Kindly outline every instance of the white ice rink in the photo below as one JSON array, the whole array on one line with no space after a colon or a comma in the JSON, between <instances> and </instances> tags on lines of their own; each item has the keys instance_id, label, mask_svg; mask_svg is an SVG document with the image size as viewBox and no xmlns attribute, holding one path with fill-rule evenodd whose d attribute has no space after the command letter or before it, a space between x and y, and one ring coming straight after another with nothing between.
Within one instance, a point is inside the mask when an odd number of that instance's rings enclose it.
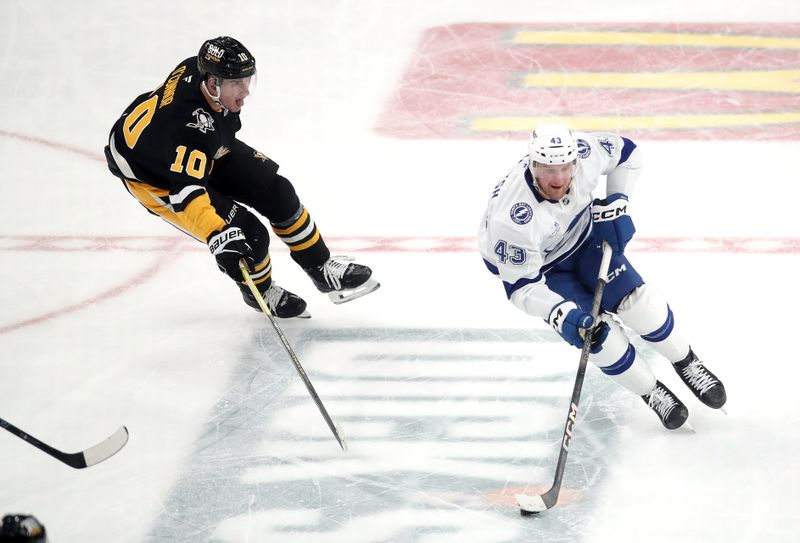
<instances>
[{"instance_id":1,"label":"white ice rink","mask_svg":"<svg viewBox=\"0 0 800 543\"><path fill-rule=\"evenodd\" d=\"M644 404L589 367L559 506L535 518L521 518L512 495L550 487L579 354L544 325L513 308L474 250L474 237L490 189L526 151L525 137L397 137L375 129L427 29L460 23L799 23L800 3L793 0L627 1L251 1L221 2L0 0L0 416L63 451L79 451L126 424L131 440L117 456L89 469L74 471L6 432L0 432L0 513L34 513L47 527L52 543L259 542L666 542L799 541L800 499L797 322L799 259L797 138L746 137L696 140L637 137L646 163L635 198L637 234L627 253L648 282L666 295L697 352L727 385L728 415L707 409L692 397L665 361L637 340L636 345L661 379L686 401L696 433L665 431ZM258 89L243 111L240 138L274 158L294 184L335 254L350 254L372 267L383 288L364 299L334 307L274 242L275 280L307 299L313 319L281 324L326 406L347 434L351 451L341 453L266 320L244 306L234 285L218 272L207 250L146 213L107 171L101 154L110 126L134 96L159 84L178 62L195 53L204 39L224 34L240 38L258 59ZM442 95L443 108L467 97Z\"/></svg>"}]
</instances>

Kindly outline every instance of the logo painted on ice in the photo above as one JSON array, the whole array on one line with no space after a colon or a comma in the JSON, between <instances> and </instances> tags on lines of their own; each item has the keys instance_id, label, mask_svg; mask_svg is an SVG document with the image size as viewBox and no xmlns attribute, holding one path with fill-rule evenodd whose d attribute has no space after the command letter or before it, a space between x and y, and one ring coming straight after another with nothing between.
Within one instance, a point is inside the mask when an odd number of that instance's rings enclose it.
<instances>
[{"instance_id":1,"label":"logo painted on ice","mask_svg":"<svg viewBox=\"0 0 800 543\"><path fill-rule=\"evenodd\" d=\"M186 127L196 128L204 134L208 131L215 131L213 125L214 121L210 114L205 111L201 108L197 108L193 113L195 119L195 123L187 123Z\"/></svg>"},{"instance_id":2,"label":"logo painted on ice","mask_svg":"<svg viewBox=\"0 0 800 543\"><path fill-rule=\"evenodd\" d=\"M585 159L590 156L591 152L591 148L585 140L581 139L577 139L576 142L578 151L578 155L581 159Z\"/></svg>"},{"instance_id":3,"label":"logo painted on ice","mask_svg":"<svg viewBox=\"0 0 800 543\"><path fill-rule=\"evenodd\" d=\"M522 225L527 224L532 219L533 211L530 205L524 202L518 202L512 206L510 213L511 219L516 223Z\"/></svg>"}]
</instances>

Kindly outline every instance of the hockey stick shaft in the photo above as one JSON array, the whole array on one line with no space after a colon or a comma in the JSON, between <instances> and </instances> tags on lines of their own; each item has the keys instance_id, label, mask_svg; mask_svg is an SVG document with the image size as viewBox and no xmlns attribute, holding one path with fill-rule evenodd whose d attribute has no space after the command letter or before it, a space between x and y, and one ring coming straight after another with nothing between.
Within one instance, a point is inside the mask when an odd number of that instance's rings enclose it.
<instances>
[{"instance_id":1,"label":"hockey stick shaft","mask_svg":"<svg viewBox=\"0 0 800 543\"><path fill-rule=\"evenodd\" d=\"M242 275L246 283L262 311L263 314L267 317L278 336L284 348L288 354L296 370L313 400L317 406L326 423L342 449L346 451L348 448L347 442L339 429L330 416L302 366L297 356L276 321L250 275L246 262L242 259L239 264Z\"/></svg>"},{"instance_id":2,"label":"hockey stick shaft","mask_svg":"<svg viewBox=\"0 0 800 543\"><path fill-rule=\"evenodd\" d=\"M107 439L83 451L75 453L65 453L43 442L3 419L0 419L0 426L21 439L60 461L76 469L80 469L92 466L105 460L117 453L128 442L128 431L124 426L120 428Z\"/></svg>"},{"instance_id":3,"label":"hockey stick shaft","mask_svg":"<svg viewBox=\"0 0 800 543\"><path fill-rule=\"evenodd\" d=\"M561 442L561 447L557 463L553 484L547 492L539 496L518 495L517 499L523 513L539 512L554 506L557 501L561 486L566 462L577 417L577 412L592 342L592 333L587 331L584 340L566 422ZM602 245L602 256L592 303L591 314L594 320L594 327L598 322L598 317L604 288L607 282L608 270L612 253L610 245L604 241Z\"/></svg>"}]
</instances>

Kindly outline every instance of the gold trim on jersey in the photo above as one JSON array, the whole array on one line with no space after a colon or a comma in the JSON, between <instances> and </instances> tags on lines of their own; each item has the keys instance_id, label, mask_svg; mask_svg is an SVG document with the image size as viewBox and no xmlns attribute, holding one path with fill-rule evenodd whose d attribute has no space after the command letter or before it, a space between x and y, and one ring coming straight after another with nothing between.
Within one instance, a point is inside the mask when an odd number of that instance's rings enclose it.
<instances>
[{"instance_id":1,"label":"gold trim on jersey","mask_svg":"<svg viewBox=\"0 0 800 543\"><path fill-rule=\"evenodd\" d=\"M225 227L226 223L223 218L218 215L210 200L208 193L204 191L189 201L181 211L176 211L170 203L170 192L150 185L144 182L125 180L125 184L130 193L148 210L200 241L205 242L212 233Z\"/></svg>"}]
</instances>

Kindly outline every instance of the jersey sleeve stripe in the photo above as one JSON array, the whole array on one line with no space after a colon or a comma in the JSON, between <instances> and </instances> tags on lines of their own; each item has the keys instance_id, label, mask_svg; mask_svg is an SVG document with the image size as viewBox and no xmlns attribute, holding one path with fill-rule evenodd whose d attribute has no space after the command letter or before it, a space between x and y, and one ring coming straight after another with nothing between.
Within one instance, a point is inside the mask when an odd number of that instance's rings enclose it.
<instances>
[{"instance_id":1,"label":"jersey sleeve stripe","mask_svg":"<svg viewBox=\"0 0 800 543\"><path fill-rule=\"evenodd\" d=\"M114 134L113 131L109 139L109 147L113 159L119 169L127 179L134 180L138 180L135 176L130 166L123 156L117 151L114 140Z\"/></svg>"},{"instance_id":2,"label":"jersey sleeve stripe","mask_svg":"<svg viewBox=\"0 0 800 543\"><path fill-rule=\"evenodd\" d=\"M623 146L621 150L621 154L618 166L626 162L635 148L636 148L636 144L628 138L622 137L623 142Z\"/></svg>"},{"instance_id":3,"label":"jersey sleeve stripe","mask_svg":"<svg viewBox=\"0 0 800 543\"><path fill-rule=\"evenodd\" d=\"M530 278L522 278L518 280L512 284L508 282L504 281L503 282L507 297L510 299L514 292L527 285L539 282L543 277L541 273L532 279Z\"/></svg>"},{"instance_id":4,"label":"jersey sleeve stripe","mask_svg":"<svg viewBox=\"0 0 800 543\"><path fill-rule=\"evenodd\" d=\"M206 191L202 186L196 185L191 185L183 188L176 194L169 194L169 203L174 212L178 213L182 211L196 198L203 195Z\"/></svg>"}]
</instances>

